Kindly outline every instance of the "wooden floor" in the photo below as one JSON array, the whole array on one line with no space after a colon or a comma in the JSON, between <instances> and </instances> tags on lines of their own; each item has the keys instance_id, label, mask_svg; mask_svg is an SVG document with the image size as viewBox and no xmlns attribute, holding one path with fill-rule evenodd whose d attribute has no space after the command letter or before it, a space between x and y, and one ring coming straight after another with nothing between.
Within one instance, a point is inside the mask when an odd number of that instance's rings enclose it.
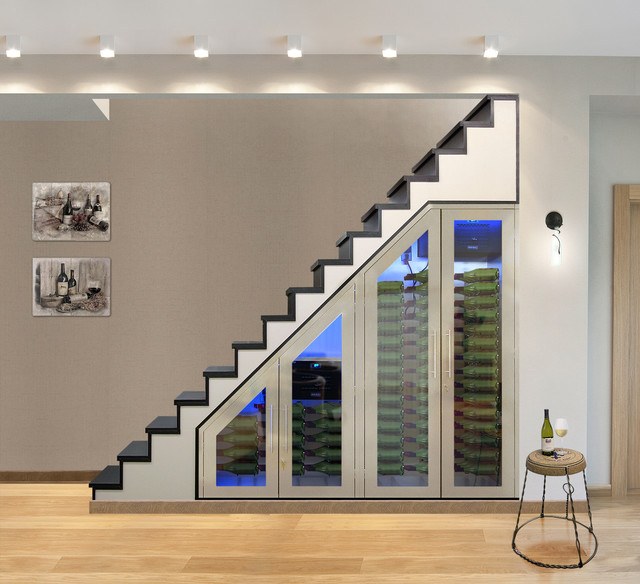
<instances>
[{"instance_id":1,"label":"wooden floor","mask_svg":"<svg viewBox=\"0 0 640 584\"><path fill-rule=\"evenodd\" d=\"M90 491L84 484L0 484L0 581L13 584L62 583L168 583L362 584L456 582L576 582L605 584L611 582L640 583L640 496L617 500L604 498L592 499L595 531L599 541L598 554L584 569L560 570L541 569L517 557L510 548L515 518L513 514L434 515L116 515L88 514ZM577 561L577 551L564 521L547 519L530 524L519 536L518 543L527 553L556 563ZM594 544L586 530L579 535L588 553Z\"/></svg>"}]
</instances>

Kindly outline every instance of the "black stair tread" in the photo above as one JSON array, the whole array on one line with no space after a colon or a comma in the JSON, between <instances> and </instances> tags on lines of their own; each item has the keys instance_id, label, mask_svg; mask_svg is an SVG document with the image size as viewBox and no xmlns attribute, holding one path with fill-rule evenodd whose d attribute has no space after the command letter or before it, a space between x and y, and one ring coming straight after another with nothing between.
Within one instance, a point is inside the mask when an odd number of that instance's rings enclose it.
<instances>
[{"instance_id":1,"label":"black stair tread","mask_svg":"<svg viewBox=\"0 0 640 584\"><path fill-rule=\"evenodd\" d=\"M225 378L237 377L237 372L235 366L210 366L205 369L202 376L212 378L216 377Z\"/></svg>"},{"instance_id":2,"label":"black stair tread","mask_svg":"<svg viewBox=\"0 0 640 584\"><path fill-rule=\"evenodd\" d=\"M120 461L150 461L149 443L147 439L143 441L133 441L118 454L117 459Z\"/></svg>"},{"instance_id":3,"label":"black stair tread","mask_svg":"<svg viewBox=\"0 0 640 584\"><path fill-rule=\"evenodd\" d=\"M319 259L310 267L311 271L316 271L320 266L335 265L351 265L353 264L352 260L348 259Z\"/></svg>"},{"instance_id":4,"label":"black stair tread","mask_svg":"<svg viewBox=\"0 0 640 584\"><path fill-rule=\"evenodd\" d=\"M282 314L280 315L262 315L261 318L263 322L272 321L295 321L295 315L291 314Z\"/></svg>"},{"instance_id":5,"label":"black stair tread","mask_svg":"<svg viewBox=\"0 0 640 584\"><path fill-rule=\"evenodd\" d=\"M350 239L358 237L380 237L380 231L346 231L337 241L335 246L339 247Z\"/></svg>"},{"instance_id":6,"label":"black stair tread","mask_svg":"<svg viewBox=\"0 0 640 584\"><path fill-rule=\"evenodd\" d=\"M387 193L387 197L390 198L401 188L404 186L407 181L407 176L403 176L389 189Z\"/></svg>"},{"instance_id":7,"label":"black stair tread","mask_svg":"<svg viewBox=\"0 0 640 584\"><path fill-rule=\"evenodd\" d=\"M436 155L436 150L434 149L430 149L411 169L412 173L414 173L428 162L430 158L434 158Z\"/></svg>"},{"instance_id":8,"label":"black stair tread","mask_svg":"<svg viewBox=\"0 0 640 584\"><path fill-rule=\"evenodd\" d=\"M120 465L109 465L102 470L89 484L90 488L108 489L118 489L122 488L121 483L121 469Z\"/></svg>"},{"instance_id":9,"label":"black stair tread","mask_svg":"<svg viewBox=\"0 0 640 584\"><path fill-rule=\"evenodd\" d=\"M458 140L462 140L466 144L465 126L463 122L459 122L436 144L436 149L440 150L446 144L453 139L457 137Z\"/></svg>"},{"instance_id":10,"label":"black stair tread","mask_svg":"<svg viewBox=\"0 0 640 584\"><path fill-rule=\"evenodd\" d=\"M361 222L364 223L376 213L382 210L390 209L394 209L401 210L406 208L406 206L402 204L390 203L379 203L373 205L361 218Z\"/></svg>"},{"instance_id":11,"label":"black stair tread","mask_svg":"<svg viewBox=\"0 0 640 584\"><path fill-rule=\"evenodd\" d=\"M293 294L312 293L312 294L325 292L322 288L318 287L291 287L286 290L286 295L289 296Z\"/></svg>"},{"instance_id":12,"label":"black stair tread","mask_svg":"<svg viewBox=\"0 0 640 584\"><path fill-rule=\"evenodd\" d=\"M159 416L147 425L145 431L150 434L155 433L179 433L178 420L177 416Z\"/></svg>"},{"instance_id":13,"label":"black stair tread","mask_svg":"<svg viewBox=\"0 0 640 584\"><path fill-rule=\"evenodd\" d=\"M266 343L263 341L233 341L232 344L232 348L240 350L258 350L266 348Z\"/></svg>"},{"instance_id":14,"label":"black stair tread","mask_svg":"<svg viewBox=\"0 0 640 584\"><path fill-rule=\"evenodd\" d=\"M181 392L175 399L173 404L183 406L188 405L207 405L207 396L205 391L193 391L190 390Z\"/></svg>"}]
</instances>

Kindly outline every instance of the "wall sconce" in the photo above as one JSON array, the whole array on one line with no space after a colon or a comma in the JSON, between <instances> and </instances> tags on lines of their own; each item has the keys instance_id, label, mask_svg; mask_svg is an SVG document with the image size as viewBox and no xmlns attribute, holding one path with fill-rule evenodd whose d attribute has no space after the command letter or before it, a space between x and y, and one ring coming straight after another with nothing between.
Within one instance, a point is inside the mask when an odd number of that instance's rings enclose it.
<instances>
[{"instance_id":1,"label":"wall sconce","mask_svg":"<svg viewBox=\"0 0 640 584\"><path fill-rule=\"evenodd\" d=\"M546 226L551 230L557 232L552 234L551 247L551 265L560 265L562 261L562 250L561 241L559 237L560 233L560 228L563 224L563 219L561 214L557 211L553 211L548 213L545 219Z\"/></svg>"},{"instance_id":2,"label":"wall sconce","mask_svg":"<svg viewBox=\"0 0 640 584\"><path fill-rule=\"evenodd\" d=\"M396 35L382 35L382 56L389 59L397 57L397 42Z\"/></svg>"},{"instance_id":3,"label":"wall sconce","mask_svg":"<svg viewBox=\"0 0 640 584\"><path fill-rule=\"evenodd\" d=\"M288 57L295 59L302 57L302 35L287 35L287 53Z\"/></svg>"},{"instance_id":4,"label":"wall sconce","mask_svg":"<svg viewBox=\"0 0 640 584\"><path fill-rule=\"evenodd\" d=\"M193 52L195 57L200 59L209 57L209 39L208 35L194 35L194 50Z\"/></svg>"},{"instance_id":5,"label":"wall sconce","mask_svg":"<svg viewBox=\"0 0 640 584\"><path fill-rule=\"evenodd\" d=\"M5 53L8 58L19 58L21 55L21 40L19 35L6 35L5 41Z\"/></svg>"},{"instance_id":6,"label":"wall sconce","mask_svg":"<svg viewBox=\"0 0 640 584\"><path fill-rule=\"evenodd\" d=\"M102 58L109 59L115 57L115 39L114 35L100 35L100 49L99 53Z\"/></svg>"}]
</instances>

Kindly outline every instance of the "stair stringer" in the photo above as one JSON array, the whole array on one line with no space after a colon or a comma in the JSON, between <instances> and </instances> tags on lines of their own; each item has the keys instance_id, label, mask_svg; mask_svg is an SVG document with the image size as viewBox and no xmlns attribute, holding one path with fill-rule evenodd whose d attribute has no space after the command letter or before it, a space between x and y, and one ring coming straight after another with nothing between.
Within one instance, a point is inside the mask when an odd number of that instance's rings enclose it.
<instances>
[{"instance_id":1,"label":"stair stringer","mask_svg":"<svg viewBox=\"0 0 640 584\"><path fill-rule=\"evenodd\" d=\"M418 173L403 177L389 192L390 204L376 204L380 231L356 233L351 242L351 259L320 260L314 264L314 287L307 292L297 292L289 298L289 315L263 317L265 341L252 343L252 348L236 348L236 366L205 372L205 405L178 406L177 432L153 433L153 457L148 461L120 461L119 481L104 487L99 480L93 484L95 501L145 501L192 500L197 497L198 473L197 440L198 427L207 419L233 394L240 390L251 377L259 374L293 336L303 331L308 320L341 289L350 284L357 273L380 253L427 204L462 202L485 203L518 203L518 105L517 96L486 96L472 113L489 103L491 107L490 123L462 122L463 146L454 148L446 141L460 134L458 126L414 167L414 171L422 169L423 161L434 158L435 175Z\"/></svg>"}]
</instances>

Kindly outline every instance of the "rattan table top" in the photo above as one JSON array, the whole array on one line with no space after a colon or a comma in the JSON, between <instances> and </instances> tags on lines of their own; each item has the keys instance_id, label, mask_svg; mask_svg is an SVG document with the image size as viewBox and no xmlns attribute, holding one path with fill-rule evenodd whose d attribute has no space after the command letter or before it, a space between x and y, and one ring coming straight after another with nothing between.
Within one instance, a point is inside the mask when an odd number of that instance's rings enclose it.
<instances>
[{"instance_id":1,"label":"rattan table top","mask_svg":"<svg viewBox=\"0 0 640 584\"><path fill-rule=\"evenodd\" d=\"M532 472L543 475L552 476L562 476L574 474L585 470L586 466L586 460L583 454L577 451L564 448L565 453L563 456L549 456L543 455L541 450L532 451L527 458L526 464L526 468Z\"/></svg>"}]
</instances>

